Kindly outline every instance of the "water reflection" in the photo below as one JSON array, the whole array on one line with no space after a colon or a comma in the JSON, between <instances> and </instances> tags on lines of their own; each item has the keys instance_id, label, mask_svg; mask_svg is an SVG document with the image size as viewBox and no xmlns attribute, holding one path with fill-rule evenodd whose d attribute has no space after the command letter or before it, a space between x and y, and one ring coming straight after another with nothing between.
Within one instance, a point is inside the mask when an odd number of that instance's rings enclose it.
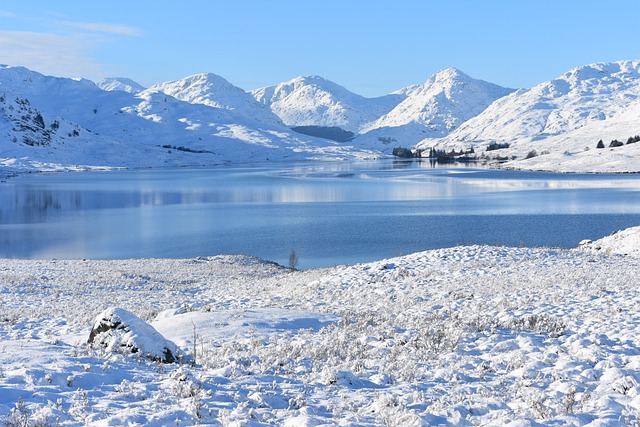
<instances>
[{"instance_id":1,"label":"water reflection","mask_svg":"<svg viewBox=\"0 0 640 427\"><path fill-rule=\"evenodd\" d=\"M319 265L320 260L362 260L467 242L482 243L573 245L584 238L596 238L620 228L640 224L640 177L632 175L563 175L486 170L465 166L450 168L433 168L423 162L390 161L354 163L342 162L292 165L164 170L97 172L21 176L0 185L0 257L91 257L104 258L168 256L177 257L224 253L245 253L275 259L274 252L281 250L284 264L292 247L301 255L301 266Z\"/></svg>"},{"instance_id":2,"label":"water reflection","mask_svg":"<svg viewBox=\"0 0 640 427\"><path fill-rule=\"evenodd\" d=\"M476 205L479 213L487 214L493 200L503 207L495 207L496 213L501 213L505 206L523 204L526 211L575 213L590 206L607 211L637 212L635 194L640 188L640 179L634 176L562 175L483 170L474 168L434 169L424 170L421 163L394 161L389 169L377 163L353 164L349 163L306 165L273 171L266 169L201 169L197 175L190 171L183 176L177 171L128 171L68 174L59 180L59 175L21 177L2 185L0 195L0 224L44 222L67 211L140 208L157 206L229 203L323 203L389 201L425 201L453 198L466 210ZM614 192L600 193L599 189L608 189ZM464 204L465 198L471 198L471 204Z\"/></svg>"}]
</instances>

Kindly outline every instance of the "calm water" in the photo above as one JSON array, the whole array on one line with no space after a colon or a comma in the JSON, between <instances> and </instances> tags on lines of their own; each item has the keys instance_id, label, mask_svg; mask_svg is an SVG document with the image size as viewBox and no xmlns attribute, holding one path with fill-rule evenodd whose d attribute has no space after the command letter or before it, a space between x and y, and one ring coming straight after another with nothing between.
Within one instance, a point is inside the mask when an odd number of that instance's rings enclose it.
<instances>
[{"instance_id":1,"label":"calm water","mask_svg":"<svg viewBox=\"0 0 640 427\"><path fill-rule=\"evenodd\" d=\"M71 258L190 257L228 253L255 255L287 265L292 248L298 253L300 268L370 261L429 249L465 244L537 245L575 247L581 239L602 237L616 230L640 224L640 175L566 175L465 168L431 168L428 163L382 161L367 163L338 162L197 169L145 170L24 175L0 184L0 257L21 258Z\"/></svg>"}]
</instances>

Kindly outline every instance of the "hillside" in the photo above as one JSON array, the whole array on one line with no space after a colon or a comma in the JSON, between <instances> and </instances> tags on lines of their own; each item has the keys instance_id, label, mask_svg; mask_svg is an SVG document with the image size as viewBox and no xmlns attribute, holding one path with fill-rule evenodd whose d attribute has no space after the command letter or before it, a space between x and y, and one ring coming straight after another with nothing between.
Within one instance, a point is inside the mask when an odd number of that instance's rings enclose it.
<instances>
[{"instance_id":1,"label":"hillside","mask_svg":"<svg viewBox=\"0 0 640 427\"><path fill-rule=\"evenodd\" d=\"M470 118L478 114L496 99L508 94L513 90L471 78L458 70L452 68L438 72L422 84L409 86L380 98L365 98L349 91L343 87L318 76L300 77L281 84L255 90L251 92L257 100L267 105L290 127L335 127L354 133L353 145L359 147L378 150L389 155L393 147L399 145L410 146L427 137L443 137Z\"/></svg>"},{"instance_id":2,"label":"hillside","mask_svg":"<svg viewBox=\"0 0 640 427\"><path fill-rule=\"evenodd\" d=\"M300 135L281 125L260 122L248 112L183 101L152 88L140 91L114 90L103 90L90 81L45 76L21 67L2 66L0 70L0 134L2 138L0 149L0 166L10 170L55 170L94 167L150 167L196 165L209 165L232 161L261 161L269 159L340 158L376 155L371 153L358 153L325 140ZM247 94L243 92L257 107L262 107Z\"/></svg>"},{"instance_id":3,"label":"hillside","mask_svg":"<svg viewBox=\"0 0 640 427\"><path fill-rule=\"evenodd\" d=\"M259 102L269 107L287 126L294 127L303 126L336 127L355 133L360 133L363 128L382 115L390 111L406 97L401 94L393 94L377 98L366 98L351 92L343 87L319 76L299 77L277 85L257 89L250 92Z\"/></svg>"},{"instance_id":4,"label":"hillside","mask_svg":"<svg viewBox=\"0 0 640 427\"><path fill-rule=\"evenodd\" d=\"M160 91L179 100L194 104L201 104L221 109L229 110L246 119L273 126L282 126L283 124L278 117L262 104L258 102L248 93L230 83L226 79L211 73L201 73L176 81L166 82L150 87L149 91Z\"/></svg>"},{"instance_id":5,"label":"hillside","mask_svg":"<svg viewBox=\"0 0 640 427\"><path fill-rule=\"evenodd\" d=\"M361 146L373 145L378 147L382 145L411 146L427 137L436 138L448 135L466 121L479 114L494 101L512 92L514 90L472 78L456 69L450 68L431 76L424 84L409 86L395 93L406 97L394 109L367 125L362 131L355 144Z\"/></svg>"},{"instance_id":6,"label":"hillside","mask_svg":"<svg viewBox=\"0 0 640 427\"><path fill-rule=\"evenodd\" d=\"M458 153L472 149L482 163L499 163L506 168L574 172L640 172L637 159L640 154L636 136L640 135L640 61L623 61L612 63L597 63L578 67L530 89L511 90L473 78L451 67L430 77L424 84L409 86L379 98L365 98L319 76L299 77L288 82L247 92L212 73L203 73L145 88L125 77L106 79L97 84L84 80L49 77L20 67L0 66L0 167L9 170L54 170L93 167L144 167L204 165L243 161L368 158L390 155L396 146L429 153L432 148ZM601 139L605 148L596 148Z\"/></svg>"},{"instance_id":7,"label":"hillside","mask_svg":"<svg viewBox=\"0 0 640 427\"><path fill-rule=\"evenodd\" d=\"M509 144L509 148L487 153L488 157L516 157L521 160L535 150L535 154L545 154L550 157L541 156L522 161L507 163L509 167L571 171L578 170L625 171L630 166L627 157L637 158L637 147L620 147L612 151L607 147L615 138L625 143L629 137L640 134L640 126L636 118L640 116L640 61L623 61L614 63L597 63L575 68L552 80L540 84L530 89L521 89L496 101L482 112L445 137L425 139L417 145L416 149L427 149L433 146L447 150L474 147L476 153L484 152L490 143ZM607 144L605 150L596 150L597 142L601 139ZM636 171L640 169L636 167L630 170Z\"/></svg>"}]
</instances>

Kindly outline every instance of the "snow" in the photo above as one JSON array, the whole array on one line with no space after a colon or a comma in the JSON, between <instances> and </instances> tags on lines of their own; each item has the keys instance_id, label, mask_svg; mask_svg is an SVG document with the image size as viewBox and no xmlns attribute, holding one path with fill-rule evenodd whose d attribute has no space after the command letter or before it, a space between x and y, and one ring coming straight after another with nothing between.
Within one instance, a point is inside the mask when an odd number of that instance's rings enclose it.
<instances>
[{"instance_id":1,"label":"snow","mask_svg":"<svg viewBox=\"0 0 640 427\"><path fill-rule=\"evenodd\" d=\"M143 86L136 82L128 78L122 77L108 77L97 83L97 86L104 90L109 91L122 91L132 93L136 93L146 89Z\"/></svg>"},{"instance_id":2,"label":"snow","mask_svg":"<svg viewBox=\"0 0 640 427\"><path fill-rule=\"evenodd\" d=\"M584 426L637 425L640 420L640 368L639 259L626 254L640 242L640 228L633 228L602 239L596 246L572 249L465 246L429 251L371 263L299 272L251 257L231 255L190 259L72 260L0 260L0 415L6 423L24 416L32 424L45 420L56 425L252 425L493 425L497 426L562 425ZM188 356L182 364L163 364L130 354L114 353L85 343L94 318L111 306L128 311L178 346Z\"/></svg>"},{"instance_id":3,"label":"snow","mask_svg":"<svg viewBox=\"0 0 640 427\"><path fill-rule=\"evenodd\" d=\"M276 85L254 90L250 92L259 102L271 108L274 113L278 115L287 126L310 126L339 127L345 130L357 133L370 122L393 109L405 96L399 93L376 98L366 98L356 94L337 84L319 76L298 77Z\"/></svg>"},{"instance_id":4,"label":"snow","mask_svg":"<svg viewBox=\"0 0 640 427\"><path fill-rule=\"evenodd\" d=\"M624 173L640 171L637 165L638 147L632 144L609 148L611 140L625 141L640 134L636 118L640 115L640 60L583 65L529 89L512 90L473 78L454 68L443 70L428 78L424 84L408 86L383 97L365 98L319 76L298 77L280 84L246 92L213 73L196 74L176 81L162 83L147 89L124 77L110 78L98 83L46 76L21 67L0 66L0 167L3 176L22 171L134 167L208 166L231 162L320 159L370 159L390 155L394 147L413 147L417 151L427 151L433 147L448 151L473 149L482 163L505 168L561 172ZM356 134L351 141L340 143L293 132L288 126L337 127ZM486 150L493 143L510 145L495 151ZM600 139L606 148L595 148Z\"/></svg>"},{"instance_id":5,"label":"snow","mask_svg":"<svg viewBox=\"0 0 640 427\"><path fill-rule=\"evenodd\" d=\"M123 167L157 167L215 165L231 161L238 162L263 161L267 159L294 160L325 158L374 158L380 155L370 150L361 150L298 134L277 123L271 125L247 108L239 108L244 101L262 110L266 109L245 92L243 100L238 98L235 109L228 104L223 107L182 101L155 88L132 93L121 90L103 90L90 81L50 77L19 67L0 67L0 169L12 172L39 170L52 171ZM211 87L193 83L192 88L206 97ZM235 92L232 86L227 83L223 93ZM267 111L268 116L279 122L271 112Z\"/></svg>"},{"instance_id":6,"label":"snow","mask_svg":"<svg viewBox=\"0 0 640 427\"><path fill-rule=\"evenodd\" d=\"M640 61L621 61L612 63L595 63L575 68L554 79L540 84L530 89L521 89L496 100L481 113L470 119L448 135L441 138L429 138L422 141L416 148L425 149L434 146L447 150L474 147L476 153L484 152L489 144L493 142L510 144L509 148L485 153L488 159L498 156L518 159L507 163L507 167L520 169L569 172L635 172L639 170L634 159L638 157L635 147L620 147L616 150L596 150L597 143L601 138L606 146L615 138L625 143L628 138L640 134L637 118L640 113ZM534 149L537 157L525 159Z\"/></svg>"},{"instance_id":7,"label":"snow","mask_svg":"<svg viewBox=\"0 0 640 427\"><path fill-rule=\"evenodd\" d=\"M389 154L392 148L399 145L410 147L428 136L439 137L446 135L466 120L478 114L495 100L513 91L490 83L473 79L457 69L443 70L432 76L424 84L408 86L386 96L375 98L365 98L349 91L342 86L318 76L298 77L288 82L255 90L251 92L256 99L268 106L289 126L313 126L338 127L358 134L353 143L356 147L373 148Z\"/></svg>"},{"instance_id":8,"label":"snow","mask_svg":"<svg viewBox=\"0 0 640 427\"><path fill-rule=\"evenodd\" d=\"M178 81L166 82L153 86L149 90L163 92L180 100L196 104L201 104L222 109L234 111L246 119L277 126L282 126L280 119L266 106L258 102L247 92L233 85L223 78L212 73L202 73L187 77Z\"/></svg>"},{"instance_id":9,"label":"snow","mask_svg":"<svg viewBox=\"0 0 640 427\"><path fill-rule=\"evenodd\" d=\"M397 92L407 97L392 110L367 126L362 130L363 136L359 138L365 141L378 138L395 139L401 146L413 146L426 137L442 137L447 135L463 123L480 113L494 101L507 95L513 90L483 81L474 79L454 68L450 68L439 72L432 76L423 84L406 87Z\"/></svg>"},{"instance_id":10,"label":"snow","mask_svg":"<svg viewBox=\"0 0 640 427\"><path fill-rule=\"evenodd\" d=\"M609 254L614 254L623 255L635 258L640 258L640 227L633 227L625 230L618 231L609 236L604 237L595 241L587 240L581 242L581 248L587 250Z\"/></svg>"}]
</instances>

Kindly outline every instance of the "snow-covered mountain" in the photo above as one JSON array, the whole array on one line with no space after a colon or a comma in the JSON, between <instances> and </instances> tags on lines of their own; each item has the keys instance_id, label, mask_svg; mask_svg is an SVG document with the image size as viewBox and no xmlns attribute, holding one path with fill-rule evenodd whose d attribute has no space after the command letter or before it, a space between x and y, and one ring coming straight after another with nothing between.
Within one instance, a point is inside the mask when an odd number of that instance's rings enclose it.
<instances>
[{"instance_id":1,"label":"snow-covered mountain","mask_svg":"<svg viewBox=\"0 0 640 427\"><path fill-rule=\"evenodd\" d=\"M219 76L211 73L200 73L180 80L162 83L151 87L150 91L160 91L177 99L194 104L200 104L233 111L237 114L268 125L283 126L282 121L266 106L258 102L248 93Z\"/></svg>"},{"instance_id":2,"label":"snow-covered mountain","mask_svg":"<svg viewBox=\"0 0 640 427\"><path fill-rule=\"evenodd\" d=\"M600 162L593 157L601 156L604 151L594 151L600 138L608 146L613 138L625 142L627 138L640 133L640 61L621 61L613 63L596 63L575 68L550 81L544 82L530 89L521 89L497 100L482 112L469 120L447 136L439 139L426 139L415 147L422 150L434 146L447 149L473 146L476 152L484 151L491 143L510 145L506 149L496 150L496 155L521 159L534 150L536 154L549 153L552 157L532 157L522 167L539 168L544 163L573 162ZM620 147L617 154L624 155L634 155L635 147Z\"/></svg>"},{"instance_id":3,"label":"snow-covered mountain","mask_svg":"<svg viewBox=\"0 0 640 427\"><path fill-rule=\"evenodd\" d=\"M454 68L450 68L441 71L432 76L423 84L410 86L402 89L396 93L406 98L392 110L367 126L363 130L365 140L370 140L374 137L382 141L396 141L404 145L412 145L426 137L441 137L445 136L469 119L479 114L494 101L512 92L513 90L480 80L474 79Z\"/></svg>"},{"instance_id":4,"label":"snow-covered mountain","mask_svg":"<svg viewBox=\"0 0 640 427\"><path fill-rule=\"evenodd\" d=\"M380 98L365 98L321 77L301 77L278 85L246 92L214 74L199 74L146 89L127 78L109 78L97 84L87 80L50 77L20 67L0 66L0 167L32 169L84 166L149 166L207 164L243 160L376 157L399 146L425 150L432 148L466 150L472 147L476 154L489 161L511 159L507 167L544 170L617 172L639 171L640 144L625 144L628 138L640 134L640 60L584 65L532 88L514 91L472 78L455 69L444 70L429 78L424 84L410 86ZM344 138L341 143L307 135ZM623 141L622 147L608 147L612 140ZM595 147L599 140L603 140L604 149ZM501 149L487 151L490 144Z\"/></svg>"},{"instance_id":5,"label":"snow-covered mountain","mask_svg":"<svg viewBox=\"0 0 640 427\"><path fill-rule=\"evenodd\" d=\"M98 87L104 90L109 91L123 91L131 93L136 93L141 91L145 89L142 85L128 78L122 77L108 77L95 84L97 84Z\"/></svg>"},{"instance_id":6,"label":"snow-covered mountain","mask_svg":"<svg viewBox=\"0 0 640 427\"><path fill-rule=\"evenodd\" d=\"M82 166L110 166L125 167L217 164L221 162L292 158L296 159L352 156L352 150L327 141L298 134L281 125L272 125L249 118L246 112L182 101L153 88L136 93L119 90L105 91L90 81L51 77L20 67L1 66L0 71L0 166L16 169L55 169ZM260 106L249 94L244 95Z\"/></svg>"},{"instance_id":7,"label":"snow-covered mountain","mask_svg":"<svg viewBox=\"0 0 640 427\"><path fill-rule=\"evenodd\" d=\"M399 145L410 146L427 137L442 137L470 118L478 114L495 100L510 93L512 90L479 80L474 79L451 67L432 76L423 84L409 86L380 98L363 98L332 82L317 76L299 77L284 83L251 91L256 99L268 106L289 126L337 127L355 133L354 145L373 148L389 153L393 147Z\"/></svg>"},{"instance_id":8,"label":"snow-covered mountain","mask_svg":"<svg viewBox=\"0 0 640 427\"><path fill-rule=\"evenodd\" d=\"M394 94L376 98L366 98L356 94L337 84L319 76L296 77L287 82L254 90L250 92L259 102L269 107L287 126L294 127L305 126L336 127L358 134L362 128L394 108L405 96L401 94Z\"/></svg>"}]
</instances>

